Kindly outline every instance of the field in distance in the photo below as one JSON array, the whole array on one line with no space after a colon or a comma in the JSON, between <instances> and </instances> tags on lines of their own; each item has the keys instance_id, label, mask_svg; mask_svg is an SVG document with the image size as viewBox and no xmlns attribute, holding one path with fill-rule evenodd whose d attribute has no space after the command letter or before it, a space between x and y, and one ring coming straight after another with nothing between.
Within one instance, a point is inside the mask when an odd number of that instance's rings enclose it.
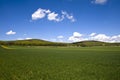
<instances>
[{"instance_id":1,"label":"field in distance","mask_svg":"<svg viewBox=\"0 0 120 80\"><path fill-rule=\"evenodd\" d=\"M6 46L2 46L1 48L0 46L0 80L120 80L120 47L76 47L46 47L32 46L34 47L26 46L22 46L24 47L18 46L14 46L10 47Z\"/></svg>"}]
</instances>

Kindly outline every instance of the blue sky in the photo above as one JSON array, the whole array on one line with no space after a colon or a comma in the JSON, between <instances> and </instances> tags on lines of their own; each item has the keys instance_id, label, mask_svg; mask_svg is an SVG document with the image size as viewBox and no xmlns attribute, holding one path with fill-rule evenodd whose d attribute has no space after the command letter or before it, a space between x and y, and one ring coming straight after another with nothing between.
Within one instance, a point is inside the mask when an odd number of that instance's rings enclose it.
<instances>
[{"instance_id":1,"label":"blue sky","mask_svg":"<svg viewBox=\"0 0 120 80\"><path fill-rule=\"evenodd\" d=\"M95 40L107 42L120 42L120 0L0 0L0 40L12 40L33 39L44 39L49 41L66 42L73 42L87 40Z\"/></svg>"}]
</instances>

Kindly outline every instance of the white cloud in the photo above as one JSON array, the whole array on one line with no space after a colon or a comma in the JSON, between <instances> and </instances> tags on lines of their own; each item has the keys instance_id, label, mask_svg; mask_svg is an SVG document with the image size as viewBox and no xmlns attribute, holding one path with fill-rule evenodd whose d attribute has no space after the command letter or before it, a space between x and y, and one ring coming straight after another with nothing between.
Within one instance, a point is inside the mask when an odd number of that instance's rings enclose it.
<instances>
[{"instance_id":1,"label":"white cloud","mask_svg":"<svg viewBox=\"0 0 120 80\"><path fill-rule=\"evenodd\" d=\"M26 38L17 38L17 40L28 40L33 38L28 38L30 37Z\"/></svg>"},{"instance_id":2,"label":"white cloud","mask_svg":"<svg viewBox=\"0 0 120 80\"><path fill-rule=\"evenodd\" d=\"M99 34L90 38L93 40L101 41L105 42L109 42L110 41L110 37L104 34Z\"/></svg>"},{"instance_id":3,"label":"white cloud","mask_svg":"<svg viewBox=\"0 0 120 80\"><path fill-rule=\"evenodd\" d=\"M99 34L93 37L90 38L93 40L94 40L106 42L120 42L120 35L110 36L108 36L104 34Z\"/></svg>"},{"instance_id":4,"label":"white cloud","mask_svg":"<svg viewBox=\"0 0 120 80\"><path fill-rule=\"evenodd\" d=\"M22 38L17 38L17 40L25 40Z\"/></svg>"},{"instance_id":5,"label":"white cloud","mask_svg":"<svg viewBox=\"0 0 120 80\"><path fill-rule=\"evenodd\" d=\"M70 22L75 22L75 20L73 16L74 15L69 15L67 12L63 11L62 12L63 16L64 16L68 19L72 21Z\"/></svg>"},{"instance_id":6,"label":"white cloud","mask_svg":"<svg viewBox=\"0 0 120 80\"><path fill-rule=\"evenodd\" d=\"M92 2L92 3L99 4L104 4L108 1L106 0L95 0L93 1Z\"/></svg>"},{"instance_id":7,"label":"white cloud","mask_svg":"<svg viewBox=\"0 0 120 80\"><path fill-rule=\"evenodd\" d=\"M49 10L45 10L45 13L51 13L51 11Z\"/></svg>"},{"instance_id":8,"label":"white cloud","mask_svg":"<svg viewBox=\"0 0 120 80\"><path fill-rule=\"evenodd\" d=\"M7 32L6 31L6 35L13 35L17 33L15 32L14 32L11 30Z\"/></svg>"},{"instance_id":9,"label":"white cloud","mask_svg":"<svg viewBox=\"0 0 120 80\"><path fill-rule=\"evenodd\" d=\"M27 40L31 39L33 38L24 38Z\"/></svg>"},{"instance_id":10,"label":"white cloud","mask_svg":"<svg viewBox=\"0 0 120 80\"><path fill-rule=\"evenodd\" d=\"M57 13L51 12L53 13L49 13L48 16L48 20L53 21L51 20L56 21L58 22L64 20L61 18L59 18Z\"/></svg>"},{"instance_id":11,"label":"white cloud","mask_svg":"<svg viewBox=\"0 0 120 80\"><path fill-rule=\"evenodd\" d=\"M56 42L58 40L54 39L50 39L50 41Z\"/></svg>"},{"instance_id":12,"label":"white cloud","mask_svg":"<svg viewBox=\"0 0 120 80\"><path fill-rule=\"evenodd\" d=\"M32 14L32 18L33 19L29 21L32 22L32 20L37 20L40 19L45 18L46 14L47 15L47 19L50 21L55 21L59 22L64 20L66 18L72 22L75 22L75 20L74 16L69 14L65 11L61 11L61 15L57 13L53 12L52 11L48 9L49 10L39 8L39 9Z\"/></svg>"},{"instance_id":13,"label":"white cloud","mask_svg":"<svg viewBox=\"0 0 120 80\"><path fill-rule=\"evenodd\" d=\"M96 35L96 33L92 33L88 36L92 36L91 37Z\"/></svg>"},{"instance_id":14,"label":"white cloud","mask_svg":"<svg viewBox=\"0 0 120 80\"><path fill-rule=\"evenodd\" d=\"M120 42L120 35L115 35L117 36L112 36L111 38L111 42Z\"/></svg>"},{"instance_id":15,"label":"white cloud","mask_svg":"<svg viewBox=\"0 0 120 80\"><path fill-rule=\"evenodd\" d=\"M62 36L57 36L58 39L61 39L65 37L61 35Z\"/></svg>"},{"instance_id":16,"label":"white cloud","mask_svg":"<svg viewBox=\"0 0 120 80\"><path fill-rule=\"evenodd\" d=\"M57 42L64 42L64 38L65 40L64 36L60 35L61 36L57 36L56 41Z\"/></svg>"},{"instance_id":17,"label":"white cloud","mask_svg":"<svg viewBox=\"0 0 120 80\"><path fill-rule=\"evenodd\" d=\"M33 39L28 37L26 38L17 38L17 40L26 40Z\"/></svg>"},{"instance_id":18,"label":"white cloud","mask_svg":"<svg viewBox=\"0 0 120 80\"><path fill-rule=\"evenodd\" d=\"M82 37L84 35L77 32L74 32L73 35L73 37L78 38Z\"/></svg>"},{"instance_id":19,"label":"white cloud","mask_svg":"<svg viewBox=\"0 0 120 80\"><path fill-rule=\"evenodd\" d=\"M79 32L74 32L73 35L68 38L69 41L75 42L87 40L93 40L105 42L120 42L120 35L110 36L105 35L107 34L102 34L92 33L88 35L84 36L82 36L84 35L79 33Z\"/></svg>"},{"instance_id":20,"label":"white cloud","mask_svg":"<svg viewBox=\"0 0 120 80\"><path fill-rule=\"evenodd\" d=\"M84 40L84 38L82 38L83 36L84 35L77 32L74 32L72 36L70 36L68 40L74 42L76 42Z\"/></svg>"},{"instance_id":21,"label":"white cloud","mask_svg":"<svg viewBox=\"0 0 120 80\"><path fill-rule=\"evenodd\" d=\"M64 42L61 38L58 42Z\"/></svg>"},{"instance_id":22,"label":"white cloud","mask_svg":"<svg viewBox=\"0 0 120 80\"><path fill-rule=\"evenodd\" d=\"M32 20L35 20L43 18L46 16L46 10L44 9L39 8L39 9L32 14ZM47 12L48 12L48 11L47 10Z\"/></svg>"}]
</instances>

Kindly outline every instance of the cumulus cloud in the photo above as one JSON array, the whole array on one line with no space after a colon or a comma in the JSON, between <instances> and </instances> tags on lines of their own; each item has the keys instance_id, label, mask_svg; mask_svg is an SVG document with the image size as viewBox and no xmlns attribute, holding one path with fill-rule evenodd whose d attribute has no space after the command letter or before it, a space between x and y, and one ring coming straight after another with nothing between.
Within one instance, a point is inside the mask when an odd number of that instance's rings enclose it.
<instances>
[{"instance_id":1,"label":"cumulus cloud","mask_svg":"<svg viewBox=\"0 0 120 80\"><path fill-rule=\"evenodd\" d=\"M51 13L49 13L48 16L48 20L53 21L51 20L56 21L58 22L64 20L62 18L58 17L58 14L53 12Z\"/></svg>"},{"instance_id":2,"label":"cumulus cloud","mask_svg":"<svg viewBox=\"0 0 120 80\"><path fill-rule=\"evenodd\" d=\"M24 38L27 40L31 39L33 38Z\"/></svg>"},{"instance_id":3,"label":"cumulus cloud","mask_svg":"<svg viewBox=\"0 0 120 80\"><path fill-rule=\"evenodd\" d=\"M108 1L106 0L93 0L92 3L99 4L104 4Z\"/></svg>"},{"instance_id":4,"label":"cumulus cloud","mask_svg":"<svg viewBox=\"0 0 120 80\"><path fill-rule=\"evenodd\" d=\"M99 34L95 36L91 38L91 39L99 41L108 42L120 42L120 35L110 36L108 36L104 34Z\"/></svg>"},{"instance_id":5,"label":"cumulus cloud","mask_svg":"<svg viewBox=\"0 0 120 80\"><path fill-rule=\"evenodd\" d=\"M50 21L54 21L58 22L62 21L66 18L72 22L75 22L75 20L74 16L69 14L65 11L61 11L61 14L56 13L48 9L49 10L39 8L39 9L32 14L32 20L36 20L41 19L46 17L47 14L47 19Z\"/></svg>"},{"instance_id":6,"label":"cumulus cloud","mask_svg":"<svg viewBox=\"0 0 120 80\"><path fill-rule=\"evenodd\" d=\"M88 36L92 36L91 37L96 35L96 33L92 33Z\"/></svg>"},{"instance_id":7,"label":"cumulus cloud","mask_svg":"<svg viewBox=\"0 0 120 80\"><path fill-rule=\"evenodd\" d=\"M58 39L61 39L65 37L61 35L62 36L57 36Z\"/></svg>"},{"instance_id":8,"label":"cumulus cloud","mask_svg":"<svg viewBox=\"0 0 120 80\"><path fill-rule=\"evenodd\" d=\"M74 37L78 38L83 36L84 35L77 32L74 32L73 35Z\"/></svg>"},{"instance_id":9,"label":"cumulus cloud","mask_svg":"<svg viewBox=\"0 0 120 80\"><path fill-rule=\"evenodd\" d=\"M52 38L54 39L50 39L50 41L56 42L58 40L56 39Z\"/></svg>"},{"instance_id":10,"label":"cumulus cloud","mask_svg":"<svg viewBox=\"0 0 120 80\"><path fill-rule=\"evenodd\" d=\"M50 13L52 12L48 9L49 10L45 10L45 13Z\"/></svg>"},{"instance_id":11,"label":"cumulus cloud","mask_svg":"<svg viewBox=\"0 0 120 80\"><path fill-rule=\"evenodd\" d=\"M110 43L111 42L120 42L120 35L115 35L117 36L112 36L111 39Z\"/></svg>"},{"instance_id":12,"label":"cumulus cloud","mask_svg":"<svg viewBox=\"0 0 120 80\"><path fill-rule=\"evenodd\" d=\"M94 40L106 42L109 42L110 41L110 37L104 34L99 34L95 36L92 36L91 39Z\"/></svg>"},{"instance_id":13,"label":"cumulus cloud","mask_svg":"<svg viewBox=\"0 0 120 80\"><path fill-rule=\"evenodd\" d=\"M93 40L105 42L120 42L120 35L110 36L105 35L107 34L102 34L92 33L88 35L84 36L85 35L78 33L80 32L74 32L73 35L68 38L69 41L76 42L87 40Z\"/></svg>"},{"instance_id":14,"label":"cumulus cloud","mask_svg":"<svg viewBox=\"0 0 120 80\"><path fill-rule=\"evenodd\" d=\"M14 32L11 30L7 32L6 31L6 35L13 35L17 33L15 32Z\"/></svg>"},{"instance_id":15,"label":"cumulus cloud","mask_svg":"<svg viewBox=\"0 0 120 80\"><path fill-rule=\"evenodd\" d=\"M84 40L83 36L84 35L78 32L74 32L72 36L70 36L68 40L74 42L83 41Z\"/></svg>"},{"instance_id":16,"label":"cumulus cloud","mask_svg":"<svg viewBox=\"0 0 120 80\"><path fill-rule=\"evenodd\" d=\"M61 36L57 36L56 42L64 42L64 38L65 40L64 36L60 35Z\"/></svg>"},{"instance_id":17,"label":"cumulus cloud","mask_svg":"<svg viewBox=\"0 0 120 80\"><path fill-rule=\"evenodd\" d=\"M68 19L72 21L70 22L75 22L75 20L73 16L74 15L71 15L64 11L62 11L63 16L64 16Z\"/></svg>"},{"instance_id":18,"label":"cumulus cloud","mask_svg":"<svg viewBox=\"0 0 120 80\"><path fill-rule=\"evenodd\" d=\"M28 37L26 38L17 38L17 40L26 40L33 39Z\"/></svg>"},{"instance_id":19,"label":"cumulus cloud","mask_svg":"<svg viewBox=\"0 0 120 80\"><path fill-rule=\"evenodd\" d=\"M32 14L32 20L35 20L43 18L46 16L46 10L44 9L39 8L39 9Z\"/></svg>"},{"instance_id":20,"label":"cumulus cloud","mask_svg":"<svg viewBox=\"0 0 120 80\"><path fill-rule=\"evenodd\" d=\"M22 38L17 38L17 40L25 40Z\"/></svg>"}]
</instances>

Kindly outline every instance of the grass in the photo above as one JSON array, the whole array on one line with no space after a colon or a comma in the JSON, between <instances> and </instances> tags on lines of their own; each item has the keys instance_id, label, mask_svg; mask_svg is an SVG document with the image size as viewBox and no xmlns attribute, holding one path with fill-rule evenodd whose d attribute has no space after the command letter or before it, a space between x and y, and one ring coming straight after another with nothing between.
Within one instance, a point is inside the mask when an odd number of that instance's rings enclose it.
<instances>
[{"instance_id":1,"label":"grass","mask_svg":"<svg viewBox=\"0 0 120 80\"><path fill-rule=\"evenodd\" d=\"M8 47L4 45L1 45L2 48L7 49L14 49L9 47Z\"/></svg>"},{"instance_id":2,"label":"grass","mask_svg":"<svg viewBox=\"0 0 120 80\"><path fill-rule=\"evenodd\" d=\"M10 48L15 48L13 49L2 49L4 48L0 47L0 80L120 80L120 47L81 47L77 48L71 47L72 48L66 47L27 47L13 46Z\"/></svg>"}]
</instances>

